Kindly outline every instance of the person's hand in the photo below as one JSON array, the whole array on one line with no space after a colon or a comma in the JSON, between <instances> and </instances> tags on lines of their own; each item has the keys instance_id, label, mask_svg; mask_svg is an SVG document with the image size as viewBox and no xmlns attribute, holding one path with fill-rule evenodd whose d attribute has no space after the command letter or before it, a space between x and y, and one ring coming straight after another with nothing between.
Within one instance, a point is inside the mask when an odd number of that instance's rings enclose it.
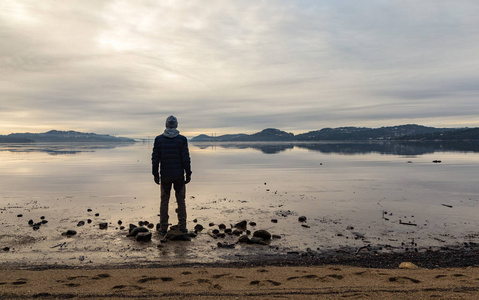
<instances>
[{"instance_id":1,"label":"person's hand","mask_svg":"<svg viewBox=\"0 0 479 300\"><path fill-rule=\"evenodd\" d=\"M188 184L191 180L191 175L186 175L185 184Z\"/></svg>"},{"instance_id":2,"label":"person's hand","mask_svg":"<svg viewBox=\"0 0 479 300\"><path fill-rule=\"evenodd\" d=\"M160 185L160 176L158 175L154 175L154 182L159 185Z\"/></svg>"}]
</instances>

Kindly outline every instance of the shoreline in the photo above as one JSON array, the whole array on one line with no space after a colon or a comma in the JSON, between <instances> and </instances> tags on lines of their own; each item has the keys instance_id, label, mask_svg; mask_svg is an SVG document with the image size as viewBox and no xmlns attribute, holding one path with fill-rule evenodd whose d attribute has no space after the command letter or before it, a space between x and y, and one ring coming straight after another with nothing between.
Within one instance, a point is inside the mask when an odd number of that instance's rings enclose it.
<instances>
[{"instance_id":1,"label":"shoreline","mask_svg":"<svg viewBox=\"0 0 479 300\"><path fill-rule=\"evenodd\" d=\"M2 270L29 270L36 271L56 269L60 270L77 269L93 270L98 269L139 269L162 268L187 268L194 267L217 268L242 268L255 266L268 267L319 267L327 265L336 265L362 268L395 269L403 262L411 262L423 269L454 268L479 267L479 246L474 245L470 247L450 247L440 250L429 250L422 252L407 251L403 252L390 252L384 253L366 252L365 248L351 248L349 253L346 249L336 250L330 250L323 252L297 252L267 255L263 253L251 254L226 261L210 262L175 262L167 261L163 263L155 262L141 262L137 263L127 262L123 263L91 264L78 265L74 264L32 264L5 262L0 266Z\"/></svg>"}]
</instances>

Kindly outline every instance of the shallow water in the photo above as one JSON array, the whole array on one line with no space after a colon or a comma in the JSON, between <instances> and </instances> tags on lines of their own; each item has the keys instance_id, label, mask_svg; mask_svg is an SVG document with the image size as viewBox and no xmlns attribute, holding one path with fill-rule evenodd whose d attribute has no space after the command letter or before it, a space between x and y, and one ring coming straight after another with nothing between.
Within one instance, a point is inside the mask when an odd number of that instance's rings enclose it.
<instances>
[{"instance_id":1,"label":"shallow water","mask_svg":"<svg viewBox=\"0 0 479 300\"><path fill-rule=\"evenodd\" d=\"M169 242L161 245L159 236L155 234L151 243L139 243L126 236L127 230L119 230L118 219L125 225L143 220L157 224L159 210L159 187L154 184L150 164L152 143L137 143L132 145L92 145L70 144L0 145L0 263L32 265L57 264L61 265L208 262L243 259L251 255L274 255L279 253L311 251L320 253L329 249L358 249L369 244L375 251L420 251L479 242L478 217L479 188L476 177L479 170L479 152L475 145L464 145L369 143L311 143L190 144L193 174L191 183L187 185L188 228L193 229L195 219L206 228L192 242ZM236 245L235 249L218 248L217 243L235 243L238 237L232 236L215 240L205 232L221 223L229 225L244 220L257 222L250 230L264 229L281 236L267 245ZM48 222L35 231L27 223L31 219L38 223L43 215ZM172 197L170 204L170 222L176 223L175 202ZM76 230L78 234L70 238L60 235L68 229ZM109 222L109 228L103 231L98 228L99 222ZM77 222L91 219L92 223L77 228ZM298 216L307 216L307 223L298 222ZM10 251L1 251L8 246Z\"/></svg>"}]
</instances>

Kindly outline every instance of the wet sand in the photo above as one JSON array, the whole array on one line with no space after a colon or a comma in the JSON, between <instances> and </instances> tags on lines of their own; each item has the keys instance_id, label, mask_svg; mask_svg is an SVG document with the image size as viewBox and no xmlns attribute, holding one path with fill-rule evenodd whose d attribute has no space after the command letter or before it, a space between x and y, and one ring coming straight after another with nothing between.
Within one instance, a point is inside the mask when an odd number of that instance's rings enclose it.
<instances>
[{"instance_id":1,"label":"wet sand","mask_svg":"<svg viewBox=\"0 0 479 300\"><path fill-rule=\"evenodd\" d=\"M274 298L299 299L336 299L340 298L363 299L415 299L424 298L447 299L476 299L479 295L479 267L457 268L417 269L383 269L330 265L323 266L251 267L215 267L198 265L180 267L75 269L22 270L3 268L0 273L0 299L22 299L29 298L48 299L69 298L73 299L90 298L113 299L150 299L156 297L163 299L268 299Z\"/></svg>"}]
</instances>

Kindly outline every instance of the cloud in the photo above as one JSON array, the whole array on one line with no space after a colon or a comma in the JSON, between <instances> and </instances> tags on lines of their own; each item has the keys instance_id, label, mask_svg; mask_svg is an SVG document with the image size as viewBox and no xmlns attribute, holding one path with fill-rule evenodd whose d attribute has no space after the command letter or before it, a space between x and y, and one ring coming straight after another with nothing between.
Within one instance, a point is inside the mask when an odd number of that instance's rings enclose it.
<instances>
[{"instance_id":1,"label":"cloud","mask_svg":"<svg viewBox=\"0 0 479 300\"><path fill-rule=\"evenodd\" d=\"M285 1L98 1L49 1L5 0L0 3L0 58L0 133L26 130L70 129L129 135L152 135L160 131L166 117L175 113L186 133L213 132L254 132L270 126L297 132L337 126L377 126L398 124L405 121L435 126L467 123L470 127L479 126L477 119L478 105L473 101L477 96L479 41L475 38L479 33L479 5L472 1Z\"/></svg>"}]
</instances>

